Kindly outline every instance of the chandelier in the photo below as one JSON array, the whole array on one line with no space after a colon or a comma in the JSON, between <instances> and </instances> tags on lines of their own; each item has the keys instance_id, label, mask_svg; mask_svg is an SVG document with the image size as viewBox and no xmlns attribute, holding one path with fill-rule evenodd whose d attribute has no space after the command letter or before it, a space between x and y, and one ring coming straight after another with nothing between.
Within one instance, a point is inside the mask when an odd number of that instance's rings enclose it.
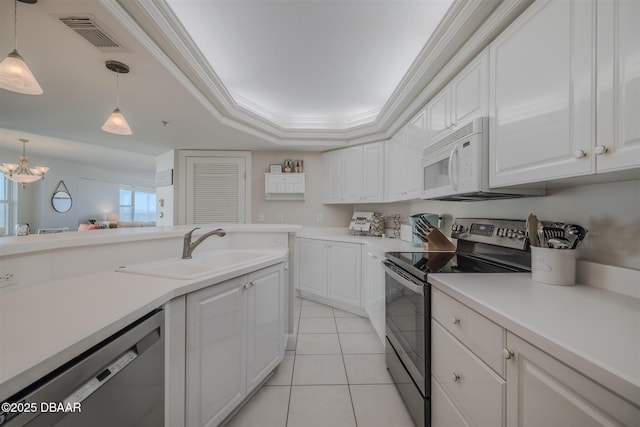
<instances>
[{"instance_id":1,"label":"chandelier","mask_svg":"<svg viewBox=\"0 0 640 427\"><path fill-rule=\"evenodd\" d=\"M32 168L29 167L29 159L25 153L25 147L28 140L26 139L20 139L23 145L23 152L19 159L20 159L19 164L3 163L0 167L0 171L4 173L5 178L22 184L22 188L25 188L25 184L34 182L44 178L45 173L50 169L48 167L40 166Z\"/></svg>"}]
</instances>

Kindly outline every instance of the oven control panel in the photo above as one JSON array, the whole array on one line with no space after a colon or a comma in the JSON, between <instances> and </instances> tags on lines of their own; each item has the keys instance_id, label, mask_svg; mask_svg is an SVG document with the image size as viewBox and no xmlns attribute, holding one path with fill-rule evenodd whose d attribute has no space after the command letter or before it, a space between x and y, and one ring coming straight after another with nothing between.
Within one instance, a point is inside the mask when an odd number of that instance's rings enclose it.
<instances>
[{"instance_id":1,"label":"oven control panel","mask_svg":"<svg viewBox=\"0 0 640 427\"><path fill-rule=\"evenodd\" d=\"M466 218L457 218L451 227L451 234L452 238L490 244L523 250L527 247L528 241L526 237L526 221L522 220L504 220L488 219Z\"/></svg>"}]
</instances>

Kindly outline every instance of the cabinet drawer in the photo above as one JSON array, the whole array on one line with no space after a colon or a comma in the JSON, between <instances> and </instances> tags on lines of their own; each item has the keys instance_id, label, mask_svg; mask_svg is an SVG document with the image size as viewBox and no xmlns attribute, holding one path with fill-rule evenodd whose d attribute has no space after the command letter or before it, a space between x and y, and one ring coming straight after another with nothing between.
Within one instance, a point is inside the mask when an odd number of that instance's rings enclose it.
<instances>
[{"instance_id":1,"label":"cabinet drawer","mask_svg":"<svg viewBox=\"0 0 640 427\"><path fill-rule=\"evenodd\" d=\"M471 427L461 414L433 376L432 375L431 382L431 427Z\"/></svg>"},{"instance_id":2,"label":"cabinet drawer","mask_svg":"<svg viewBox=\"0 0 640 427\"><path fill-rule=\"evenodd\" d=\"M504 426L504 401L506 389L506 382L481 361L437 322L432 322L432 375L456 404L462 414L472 425L480 427L493 427Z\"/></svg>"},{"instance_id":3,"label":"cabinet drawer","mask_svg":"<svg viewBox=\"0 0 640 427\"><path fill-rule=\"evenodd\" d=\"M432 315L436 320L495 371L504 377L504 360L501 353L504 346L504 331L501 327L437 289L432 288Z\"/></svg>"}]
</instances>

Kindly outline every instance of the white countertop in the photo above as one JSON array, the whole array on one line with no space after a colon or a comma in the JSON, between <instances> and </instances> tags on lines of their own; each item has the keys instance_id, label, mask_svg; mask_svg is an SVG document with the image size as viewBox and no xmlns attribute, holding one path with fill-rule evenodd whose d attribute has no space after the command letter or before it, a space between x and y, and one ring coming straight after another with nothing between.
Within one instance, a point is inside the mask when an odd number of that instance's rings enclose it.
<instances>
[{"instance_id":1,"label":"white countertop","mask_svg":"<svg viewBox=\"0 0 640 427\"><path fill-rule=\"evenodd\" d=\"M425 250L419 246L414 246L409 242L394 238L365 236L355 235L347 228L310 228L306 227L301 231L296 233L296 237L303 238L326 240L336 241L350 243L366 244L368 246L383 252L403 251L408 252L420 252Z\"/></svg>"},{"instance_id":2,"label":"white countertop","mask_svg":"<svg viewBox=\"0 0 640 427\"><path fill-rule=\"evenodd\" d=\"M244 263L235 268L228 268L211 275L191 280L170 279L110 271L71 277L39 284L11 286L0 290L0 402L52 370L96 344L152 310L161 306L175 297L284 261L288 260L288 248L274 249L260 249L268 255L253 264ZM207 252L198 256L208 256Z\"/></svg>"},{"instance_id":3,"label":"white countertop","mask_svg":"<svg viewBox=\"0 0 640 427\"><path fill-rule=\"evenodd\" d=\"M507 273L503 274L430 274L429 281L432 285L534 345L538 347L601 384L640 406L640 299L586 285L564 286L554 286L532 281L530 273Z\"/></svg>"}]
</instances>

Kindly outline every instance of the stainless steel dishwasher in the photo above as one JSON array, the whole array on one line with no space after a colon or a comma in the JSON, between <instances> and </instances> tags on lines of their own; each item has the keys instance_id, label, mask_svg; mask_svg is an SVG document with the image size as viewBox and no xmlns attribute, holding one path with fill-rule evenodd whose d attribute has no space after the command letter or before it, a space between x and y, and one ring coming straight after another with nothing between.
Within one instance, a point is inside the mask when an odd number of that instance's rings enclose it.
<instances>
[{"instance_id":1,"label":"stainless steel dishwasher","mask_svg":"<svg viewBox=\"0 0 640 427\"><path fill-rule=\"evenodd\" d=\"M158 309L150 313L93 347L10 398L3 405L3 409L8 408L13 410L0 412L0 426L57 426L61 427L78 426L86 427L141 426L158 427L164 424L164 310Z\"/></svg>"}]
</instances>

